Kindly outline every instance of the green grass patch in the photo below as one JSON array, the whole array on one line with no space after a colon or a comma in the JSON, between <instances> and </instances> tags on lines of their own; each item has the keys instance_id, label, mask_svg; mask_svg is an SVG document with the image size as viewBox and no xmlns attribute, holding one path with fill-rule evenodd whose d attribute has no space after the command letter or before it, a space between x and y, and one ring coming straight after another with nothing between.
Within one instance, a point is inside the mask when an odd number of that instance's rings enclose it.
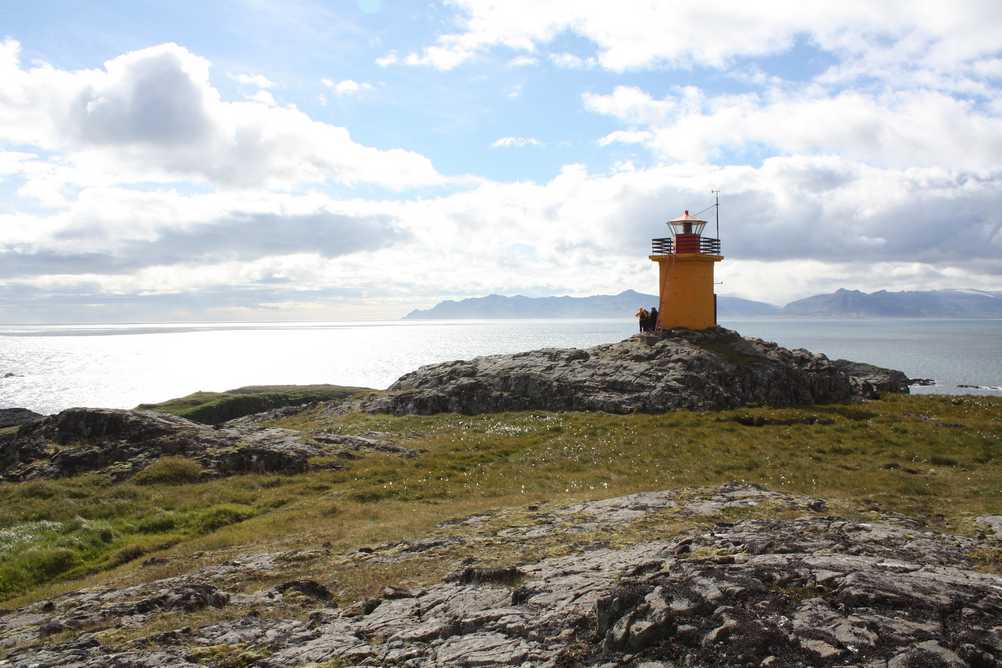
<instances>
[{"instance_id":1,"label":"green grass patch","mask_svg":"<svg viewBox=\"0 0 1002 668\"><path fill-rule=\"evenodd\" d=\"M93 474L58 480L0 484L0 598L4 606L115 577L116 584L185 572L208 559L222 560L249 551L303 549L338 555L368 545L427 537L445 519L486 512L523 510L529 505L603 498L645 490L714 485L737 479L788 492L828 498L832 508L901 512L940 528L973 531L974 516L1002 513L1002 399L987 397L892 396L857 406L798 409L749 408L719 413L677 411L659 415L525 412L472 416L331 415L318 407L275 422L279 426L311 432L358 434L383 431L387 440L420 451L414 459L371 453L351 462L345 470L318 470L296 476L245 475L180 484L117 482ZM296 573L332 582L347 600L376 593L383 584L442 576L448 560L348 567L323 560ZM726 420L741 414L791 422L752 429ZM138 564L154 553L168 558L167 565L139 569ZM832 418L833 423L800 424L797 419L812 413ZM986 569L996 557L985 554Z\"/></svg>"},{"instance_id":2,"label":"green grass patch","mask_svg":"<svg viewBox=\"0 0 1002 668\"><path fill-rule=\"evenodd\" d=\"M331 385L290 385L286 386L249 386L223 392L197 392L187 396L156 404L142 404L136 408L165 412L207 424L218 424L232 419L281 407L302 405L320 401L344 400L371 389Z\"/></svg>"},{"instance_id":3,"label":"green grass patch","mask_svg":"<svg viewBox=\"0 0 1002 668\"><path fill-rule=\"evenodd\" d=\"M160 457L133 477L133 482L140 485L157 484L181 484L198 482L204 476L204 467L198 462L185 457L173 456Z\"/></svg>"},{"instance_id":4,"label":"green grass patch","mask_svg":"<svg viewBox=\"0 0 1002 668\"><path fill-rule=\"evenodd\" d=\"M211 507L198 516L195 522L195 526L200 533L206 534L230 525L245 521L255 515L255 510L250 506L232 503L228 503Z\"/></svg>"}]
</instances>

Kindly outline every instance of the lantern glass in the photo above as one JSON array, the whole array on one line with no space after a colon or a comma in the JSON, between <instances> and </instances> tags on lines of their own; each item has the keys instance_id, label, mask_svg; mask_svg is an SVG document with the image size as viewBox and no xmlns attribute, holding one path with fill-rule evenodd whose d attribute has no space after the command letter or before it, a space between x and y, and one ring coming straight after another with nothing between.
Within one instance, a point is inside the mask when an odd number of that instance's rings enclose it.
<instances>
[{"instance_id":1,"label":"lantern glass","mask_svg":"<svg viewBox=\"0 0 1002 668\"><path fill-rule=\"evenodd\" d=\"M701 235L706 223L705 221L693 219L691 220L679 220L671 221L671 225L675 234L692 234Z\"/></svg>"}]
</instances>

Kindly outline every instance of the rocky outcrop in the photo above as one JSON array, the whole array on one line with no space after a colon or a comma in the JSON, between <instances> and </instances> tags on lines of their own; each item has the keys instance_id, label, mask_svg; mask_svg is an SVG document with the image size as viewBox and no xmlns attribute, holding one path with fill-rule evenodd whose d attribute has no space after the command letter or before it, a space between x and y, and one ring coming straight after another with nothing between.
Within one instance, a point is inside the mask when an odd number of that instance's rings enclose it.
<instances>
[{"instance_id":1,"label":"rocky outcrop","mask_svg":"<svg viewBox=\"0 0 1002 668\"><path fill-rule=\"evenodd\" d=\"M24 425L42 418L45 416L24 408L7 408L5 409L0 409L0 428Z\"/></svg>"},{"instance_id":2,"label":"rocky outcrop","mask_svg":"<svg viewBox=\"0 0 1002 668\"><path fill-rule=\"evenodd\" d=\"M663 411L673 409L726 409L751 404L786 406L848 401L854 398L874 398L882 392L907 392L907 378L900 372L842 361L833 362L824 356L800 349L792 351L762 340L742 337L734 331L719 328L705 331L672 330L659 336L638 335L621 342L584 349L547 349L508 355L496 355L426 366L402 377L384 394L371 396L355 405L362 410L398 414L429 414L442 412L477 413L520 410L591 410L618 413Z\"/></svg>"},{"instance_id":3,"label":"rocky outcrop","mask_svg":"<svg viewBox=\"0 0 1002 668\"><path fill-rule=\"evenodd\" d=\"M903 372L879 367L870 364L841 359L833 361L833 365L848 376L857 394L865 397L878 396L883 393L909 393L908 387L913 384L918 385L925 385L934 384L934 382L925 382L930 379L909 379Z\"/></svg>"},{"instance_id":4,"label":"rocky outcrop","mask_svg":"<svg viewBox=\"0 0 1002 668\"><path fill-rule=\"evenodd\" d=\"M249 579L275 578L283 554L248 555L186 575L121 589L102 588L73 592L0 615L0 666L144 666L245 665L265 668L322 664L370 666L865 666L876 668L923 666L999 666L1002 660L1002 577L973 570L968 554L998 544L936 532L899 516L883 516L868 523L827 514L822 500L780 494L752 486L733 484L718 489L652 492L537 511L535 526L522 526L506 540L531 541L549 533L563 539L601 527L647 525L661 517L693 520L692 529L624 547L595 543L566 556L505 566L460 562L444 581L420 587L387 587L380 596L341 609L334 605L320 582L295 580L247 594L226 589ZM168 614L221 608L224 620L162 630ZM498 538L494 529L468 533L488 520L478 515L447 525L466 529L460 540L482 548ZM140 628L149 623L159 630L122 645L110 646L104 628ZM348 559L406 558L398 546L380 546L344 556ZM761 512L758 518L727 522L736 510ZM298 614L281 613L295 599Z\"/></svg>"},{"instance_id":5,"label":"rocky outcrop","mask_svg":"<svg viewBox=\"0 0 1002 668\"><path fill-rule=\"evenodd\" d=\"M17 432L0 438L0 480L14 481L67 476L90 471L102 471L118 481L131 476L164 455L184 456L204 465L208 477L249 472L299 473L308 470L311 457L342 455L347 459L354 458L359 450L370 450L410 456L413 452L378 439L331 434L305 435L300 432L276 428L265 428L249 423L213 427L168 414L153 411L73 408L20 427Z\"/></svg>"}]
</instances>

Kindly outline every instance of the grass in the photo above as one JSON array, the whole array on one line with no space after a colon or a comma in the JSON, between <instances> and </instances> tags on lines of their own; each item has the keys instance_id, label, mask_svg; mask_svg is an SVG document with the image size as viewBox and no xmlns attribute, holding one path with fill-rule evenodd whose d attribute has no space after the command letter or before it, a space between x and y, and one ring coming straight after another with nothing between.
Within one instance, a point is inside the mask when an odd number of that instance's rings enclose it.
<instances>
[{"instance_id":1,"label":"grass","mask_svg":"<svg viewBox=\"0 0 1002 668\"><path fill-rule=\"evenodd\" d=\"M165 456L152 463L132 478L134 482L141 485L156 484L181 484L198 482L204 475L204 467L198 462L181 456Z\"/></svg>"},{"instance_id":2,"label":"grass","mask_svg":"<svg viewBox=\"0 0 1002 668\"><path fill-rule=\"evenodd\" d=\"M197 392L187 396L156 404L141 404L138 408L165 412L207 424L217 424L236 418L281 407L302 405L314 402L346 399L363 392L371 392L366 388L331 385L295 385L291 386L249 386L223 392Z\"/></svg>"},{"instance_id":3,"label":"grass","mask_svg":"<svg viewBox=\"0 0 1002 668\"><path fill-rule=\"evenodd\" d=\"M319 407L274 423L298 430L347 433L386 432L386 439L420 450L413 460L375 453L351 462L347 470L320 470L296 476L250 475L178 484L170 477L113 484L97 475L0 485L0 598L5 608L102 581L137 582L184 572L247 552L305 550L330 555L348 554L361 546L428 537L444 519L491 512L490 530L533 522L526 506L607 497L643 490L712 485L736 479L759 483L776 490L826 497L842 512L895 511L913 516L942 529L973 533L975 515L1002 514L1002 399L981 397L893 396L863 405L780 409L755 408L721 413L672 412L662 415L528 412L475 416L446 415L401 417L355 414L328 417ZM442 554L386 564L312 557L290 562L278 577L313 577L329 585L342 605L369 595L387 584L431 581L441 577L457 557L484 557L459 544ZM522 548L497 540L490 553L499 566L574 550L563 538ZM613 534L574 536L576 543L624 543L682 528L669 518L648 527L625 527ZM748 427L729 420L739 414L791 421L795 424ZM166 564L139 569L138 562L152 554L167 558ZM796 419L818 414L832 418L832 424L799 424ZM997 553L986 553L977 559L986 569L997 569ZM238 585L253 589L269 582L248 580Z\"/></svg>"}]
</instances>

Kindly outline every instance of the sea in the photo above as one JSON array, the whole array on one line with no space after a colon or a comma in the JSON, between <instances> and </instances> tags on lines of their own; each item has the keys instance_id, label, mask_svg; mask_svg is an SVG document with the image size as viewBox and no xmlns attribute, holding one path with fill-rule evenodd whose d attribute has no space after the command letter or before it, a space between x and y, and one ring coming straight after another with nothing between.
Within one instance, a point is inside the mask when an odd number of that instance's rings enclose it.
<instances>
[{"instance_id":1,"label":"sea","mask_svg":"<svg viewBox=\"0 0 1002 668\"><path fill-rule=\"evenodd\" d=\"M0 325L0 408L21 407L48 414L73 406L131 408L141 403L162 401L200 391L220 391L250 385L293 384L330 384L385 388L406 372L431 363L549 347L583 347L622 340L638 328L634 319L500 320L186 324L60 325ZM1002 320L806 319L721 320L721 325L750 336L771 340L789 348L804 348L829 355L899 369L914 378L930 378L936 385L912 388L914 393L981 394L1002 396Z\"/></svg>"}]
</instances>

